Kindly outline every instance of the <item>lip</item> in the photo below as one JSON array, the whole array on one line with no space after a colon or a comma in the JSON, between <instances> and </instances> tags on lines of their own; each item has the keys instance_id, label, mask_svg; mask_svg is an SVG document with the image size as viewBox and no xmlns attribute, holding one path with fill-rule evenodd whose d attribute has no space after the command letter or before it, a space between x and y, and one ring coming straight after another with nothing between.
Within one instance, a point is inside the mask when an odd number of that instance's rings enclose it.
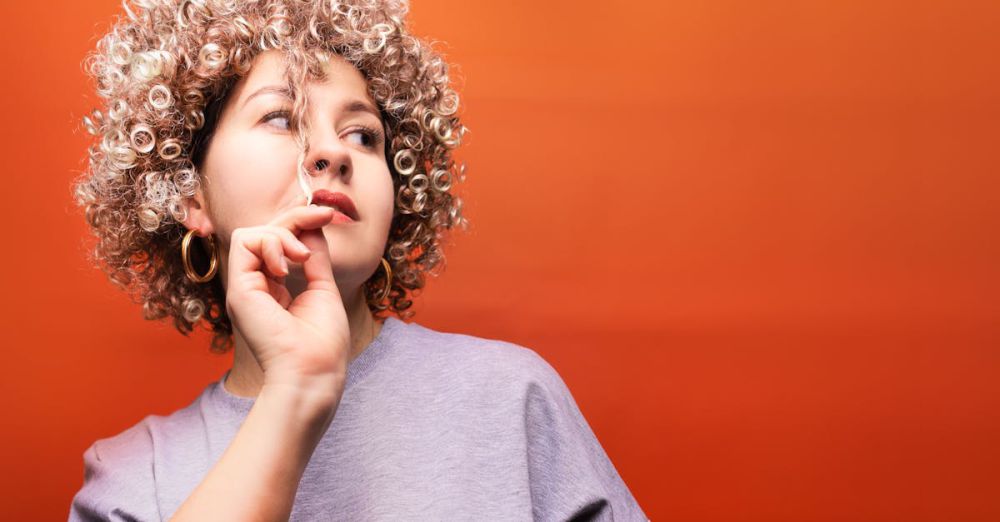
<instances>
[{"instance_id":1,"label":"lip","mask_svg":"<svg viewBox=\"0 0 1000 522\"><path fill-rule=\"evenodd\" d=\"M338 211L334 218L335 223L341 215L349 221L357 221L360 219L354 203L346 194L339 192L333 192L323 189L315 191L312 195L312 204L323 206L335 207ZM344 222L344 219L340 219L339 222Z\"/></svg>"}]
</instances>

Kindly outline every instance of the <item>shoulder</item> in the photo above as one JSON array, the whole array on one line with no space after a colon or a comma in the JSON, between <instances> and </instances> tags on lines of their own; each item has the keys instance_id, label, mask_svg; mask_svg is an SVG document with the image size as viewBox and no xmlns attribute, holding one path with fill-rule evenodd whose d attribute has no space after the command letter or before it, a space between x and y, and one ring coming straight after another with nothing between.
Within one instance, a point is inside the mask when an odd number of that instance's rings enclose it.
<instances>
[{"instance_id":1,"label":"shoulder","mask_svg":"<svg viewBox=\"0 0 1000 522\"><path fill-rule=\"evenodd\" d=\"M524 389L533 383L549 387L563 385L563 381L553 366L533 348L509 341L465 333L437 330L415 323L406 323L405 352L410 356L432 364L425 365L437 372L454 370L455 376L483 385L496 381L505 385L515 384Z\"/></svg>"},{"instance_id":2,"label":"shoulder","mask_svg":"<svg viewBox=\"0 0 1000 522\"><path fill-rule=\"evenodd\" d=\"M96 439L83 453L84 471L84 484L73 498L69 520L118 520L128 516L140 519L155 519L155 491L153 481L153 445L149 425L150 415L114 436Z\"/></svg>"},{"instance_id":3,"label":"shoulder","mask_svg":"<svg viewBox=\"0 0 1000 522\"><path fill-rule=\"evenodd\" d=\"M100 520L150 520L159 518L158 511L155 456L165 449L158 447L157 441L178 440L197 423L199 398L192 403L167 415L147 415L137 422L116 434L94 440L83 453L84 475L83 485L72 498L69 521Z\"/></svg>"},{"instance_id":4,"label":"shoulder","mask_svg":"<svg viewBox=\"0 0 1000 522\"><path fill-rule=\"evenodd\" d=\"M445 382L450 394L458 387L463 402L484 405L475 412L482 417L481 423L495 427L503 424L489 424L490 408L500 408L506 402L508 416L516 413L516 421L510 424L520 431L523 440L533 513L535 520L647 520L582 413L567 385L553 365L534 349L513 342L459 333L437 331L420 325L409 324L407 337L413 341L409 351L415 354L413 360L432 360L434 364L411 366L428 368L428 378Z\"/></svg>"},{"instance_id":5,"label":"shoulder","mask_svg":"<svg viewBox=\"0 0 1000 522\"><path fill-rule=\"evenodd\" d=\"M144 472L150 462L148 460L152 454L152 439L149 426L149 421L152 415L148 415L137 423L115 435L95 440L84 453L85 459L89 458L95 464L106 466L110 464L115 464L117 470L131 469L139 473Z\"/></svg>"},{"instance_id":6,"label":"shoulder","mask_svg":"<svg viewBox=\"0 0 1000 522\"><path fill-rule=\"evenodd\" d=\"M124 469L144 469L151 466L155 446L165 438L180 438L183 432L201 428L200 404L209 388L208 386L194 401L166 415L149 414L134 424L114 435L95 440L88 449L92 457L101 462L114 463Z\"/></svg>"}]
</instances>

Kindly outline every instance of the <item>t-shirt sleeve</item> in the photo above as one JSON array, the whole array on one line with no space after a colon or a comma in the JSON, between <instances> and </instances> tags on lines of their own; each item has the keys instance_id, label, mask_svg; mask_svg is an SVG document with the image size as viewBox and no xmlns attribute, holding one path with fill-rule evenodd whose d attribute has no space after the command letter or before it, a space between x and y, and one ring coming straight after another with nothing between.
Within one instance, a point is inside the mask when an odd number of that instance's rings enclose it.
<instances>
[{"instance_id":1,"label":"t-shirt sleeve","mask_svg":"<svg viewBox=\"0 0 1000 522\"><path fill-rule=\"evenodd\" d=\"M532 351L533 367L525 404L525 419L528 449L528 462L533 516L536 521L611 521L624 522L649 520L620 476L578 407L565 383L553 367L539 355Z\"/></svg>"},{"instance_id":2,"label":"t-shirt sleeve","mask_svg":"<svg viewBox=\"0 0 1000 522\"><path fill-rule=\"evenodd\" d=\"M94 522L98 521L119 522L132 522L160 520L155 495L153 480L152 455L148 431L137 426L113 438L97 440L83 452L84 472L84 484L72 499L68 522Z\"/></svg>"}]
</instances>

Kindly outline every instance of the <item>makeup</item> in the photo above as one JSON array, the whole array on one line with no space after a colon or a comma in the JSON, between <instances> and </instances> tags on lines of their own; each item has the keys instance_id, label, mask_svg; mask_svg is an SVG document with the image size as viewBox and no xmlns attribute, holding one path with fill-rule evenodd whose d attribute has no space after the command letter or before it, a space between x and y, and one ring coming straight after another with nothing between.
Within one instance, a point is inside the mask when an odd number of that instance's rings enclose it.
<instances>
[{"instance_id":1,"label":"makeup","mask_svg":"<svg viewBox=\"0 0 1000 522\"><path fill-rule=\"evenodd\" d=\"M353 222L359 219L359 215L353 202L350 197L341 192L333 192L323 189L319 189L313 193L311 199L316 205L327 206L333 208L337 211L332 222L341 223L348 223Z\"/></svg>"}]
</instances>

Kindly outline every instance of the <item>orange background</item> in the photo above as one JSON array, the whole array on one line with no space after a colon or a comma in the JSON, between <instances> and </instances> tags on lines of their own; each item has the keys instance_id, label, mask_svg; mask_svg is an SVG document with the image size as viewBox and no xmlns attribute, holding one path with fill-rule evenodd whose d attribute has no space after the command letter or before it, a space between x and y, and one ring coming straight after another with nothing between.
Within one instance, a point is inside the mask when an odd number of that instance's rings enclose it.
<instances>
[{"instance_id":1,"label":"orange background","mask_svg":"<svg viewBox=\"0 0 1000 522\"><path fill-rule=\"evenodd\" d=\"M460 157L470 165L462 193L472 228L448 249L448 267L418 301L416 321L432 328L510 340L538 351L561 373L616 467L652 520L789 520L1000 520L1000 325L998 321L998 150L1000 117L996 2L853 1L479 2L414 0L411 19L414 32L437 39L458 73L469 135ZM165 414L184 406L228 367L229 358L208 355L206 334L184 339L165 324L150 323L85 260L85 222L71 201L70 182L83 167L87 137L78 122L96 100L79 64L120 7L118 0L65 2L5 2L2 15L4 205L3 404L3 513L6 520L65 520L71 498L82 482L82 452L93 440L118 433L150 413Z\"/></svg>"}]
</instances>

